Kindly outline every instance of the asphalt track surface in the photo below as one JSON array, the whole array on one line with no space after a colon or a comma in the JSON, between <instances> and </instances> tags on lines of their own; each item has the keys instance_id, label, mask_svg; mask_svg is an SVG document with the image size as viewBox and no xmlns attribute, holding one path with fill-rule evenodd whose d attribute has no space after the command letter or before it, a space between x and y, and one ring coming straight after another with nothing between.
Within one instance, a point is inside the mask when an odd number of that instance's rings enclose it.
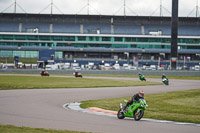
<instances>
[{"instance_id":1,"label":"asphalt track surface","mask_svg":"<svg viewBox=\"0 0 200 133\"><path fill-rule=\"evenodd\" d=\"M37 128L56 129L78 131L92 132L103 133L128 133L132 132L149 133L199 133L200 127L196 126L183 125L179 125L167 123L160 123L147 121L143 120L139 121L135 121L131 119L126 119L120 120L116 117L101 116L63 108L63 105L67 103L84 101L85 100L89 100L110 98L119 97L130 96L142 89L144 90L145 94L150 94L157 93L183 90L194 89L200 88L200 82L197 80L175 80L171 79L169 86L162 85L152 86L123 87L114 87L92 88L80 88L48 89L15 90L0 90L0 124L5 125L10 125L30 127ZM161 79L146 79L149 81L154 81L161 82ZM135 80L139 80L135 78L121 78L120 79ZM88 77L91 78L98 78L96 77ZM119 78L113 78L118 80ZM106 77L110 79L110 77Z\"/></svg>"}]
</instances>

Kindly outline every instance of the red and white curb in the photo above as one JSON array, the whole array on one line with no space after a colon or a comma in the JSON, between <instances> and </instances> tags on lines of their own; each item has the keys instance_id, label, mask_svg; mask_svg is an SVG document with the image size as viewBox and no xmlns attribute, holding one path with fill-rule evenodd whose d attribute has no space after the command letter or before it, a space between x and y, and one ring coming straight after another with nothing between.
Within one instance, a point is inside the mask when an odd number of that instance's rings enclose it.
<instances>
[{"instance_id":1,"label":"red and white curb","mask_svg":"<svg viewBox=\"0 0 200 133\"><path fill-rule=\"evenodd\" d=\"M87 113L92 114L106 116L113 117L117 117L116 113L118 112L114 111L106 110L94 107L86 109L81 108L80 105L82 103L73 102L75 103L68 103L63 105L63 108L68 109L74 110ZM196 126L200 127L200 124L190 123L178 122L172 121L162 120L150 119L146 118L142 118L141 120L146 121L155 122L162 123L166 123L179 125L183 125ZM128 119L134 119L132 118L125 118Z\"/></svg>"}]
</instances>

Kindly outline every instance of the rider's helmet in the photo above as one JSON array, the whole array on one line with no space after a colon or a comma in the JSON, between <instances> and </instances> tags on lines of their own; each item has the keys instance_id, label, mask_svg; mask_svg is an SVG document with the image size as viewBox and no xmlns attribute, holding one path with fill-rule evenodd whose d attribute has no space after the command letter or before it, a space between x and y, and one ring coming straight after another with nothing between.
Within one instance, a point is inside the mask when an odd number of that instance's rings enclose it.
<instances>
[{"instance_id":1,"label":"rider's helmet","mask_svg":"<svg viewBox=\"0 0 200 133\"><path fill-rule=\"evenodd\" d=\"M165 74L162 74L162 76L165 76Z\"/></svg>"},{"instance_id":2,"label":"rider's helmet","mask_svg":"<svg viewBox=\"0 0 200 133\"><path fill-rule=\"evenodd\" d=\"M142 90L140 90L138 94L141 98L142 97L144 96L144 91Z\"/></svg>"}]
</instances>

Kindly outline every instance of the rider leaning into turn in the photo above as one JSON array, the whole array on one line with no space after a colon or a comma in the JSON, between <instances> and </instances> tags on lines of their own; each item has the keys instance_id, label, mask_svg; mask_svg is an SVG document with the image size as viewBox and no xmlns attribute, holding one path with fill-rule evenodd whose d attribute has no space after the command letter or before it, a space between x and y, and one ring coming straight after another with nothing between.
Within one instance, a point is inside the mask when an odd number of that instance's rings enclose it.
<instances>
[{"instance_id":1,"label":"rider leaning into turn","mask_svg":"<svg viewBox=\"0 0 200 133\"><path fill-rule=\"evenodd\" d=\"M164 73L162 76L162 79L164 79L164 78L168 79Z\"/></svg>"},{"instance_id":2,"label":"rider leaning into turn","mask_svg":"<svg viewBox=\"0 0 200 133\"><path fill-rule=\"evenodd\" d=\"M139 72L138 76L141 77L143 75Z\"/></svg>"},{"instance_id":3,"label":"rider leaning into turn","mask_svg":"<svg viewBox=\"0 0 200 133\"><path fill-rule=\"evenodd\" d=\"M45 71L45 69L42 70L42 75L44 75Z\"/></svg>"},{"instance_id":4,"label":"rider leaning into turn","mask_svg":"<svg viewBox=\"0 0 200 133\"><path fill-rule=\"evenodd\" d=\"M139 99L144 99L144 92L145 91L141 90L133 96L131 100L130 99L124 108L124 111L128 105L129 106L134 102L139 102Z\"/></svg>"}]
</instances>

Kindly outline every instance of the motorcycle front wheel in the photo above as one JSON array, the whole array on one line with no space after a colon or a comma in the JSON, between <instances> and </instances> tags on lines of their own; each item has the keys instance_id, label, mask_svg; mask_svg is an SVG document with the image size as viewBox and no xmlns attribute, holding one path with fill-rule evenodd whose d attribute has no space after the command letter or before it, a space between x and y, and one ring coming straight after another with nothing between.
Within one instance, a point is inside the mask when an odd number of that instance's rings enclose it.
<instances>
[{"instance_id":1,"label":"motorcycle front wheel","mask_svg":"<svg viewBox=\"0 0 200 133\"><path fill-rule=\"evenodd\" d=\"M138 121L142 118L144 114L144 110L142 110L139 112L138 113L136 109L134 112L134 118L137 122Z\"/></svg>"},{"instance_id":2,"label":"motorcycle front wheel","mask_svg":"<svg viewBox=\"0 0 200 133\"><path fill-rule=\"evenodd\" d=\"M118 119L124 119L125 118L124 113L120 110L122 109L120 109L117 114Z\"/></svg>"}]
</instances>

